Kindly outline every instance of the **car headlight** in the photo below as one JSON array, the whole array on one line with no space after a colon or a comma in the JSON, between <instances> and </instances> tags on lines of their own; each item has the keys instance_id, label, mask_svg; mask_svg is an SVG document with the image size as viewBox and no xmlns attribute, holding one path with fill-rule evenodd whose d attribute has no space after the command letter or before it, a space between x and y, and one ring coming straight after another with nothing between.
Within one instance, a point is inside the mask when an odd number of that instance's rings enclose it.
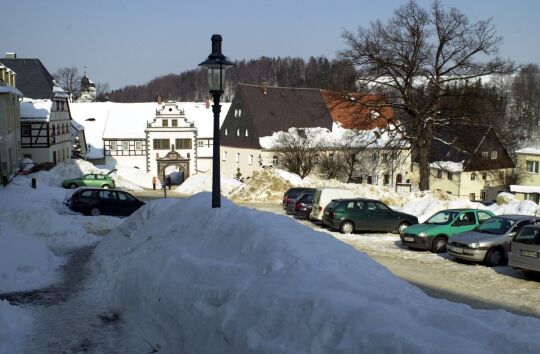
<instances>
[{"instance_id":1,"label":"car headlight","mask_svg":"<svg viewBox=\"0 0 540 354\"><path fill-rule=\"evenodd\" d=\"M480 247L480 244L477 242L472 243L470 244L471 248L474 248L475 249Z\"/></svg>"},{"instance_id":2,"label":"car headlight","mask_svg":"<svg viewBox=\"0 0 540 354\"><path fill-rule=\"evenodd\" d=\"M421 232L417 235L420 237L426 237L427 235L427 233L425 232Z\"/></svg>"}]
</instances>

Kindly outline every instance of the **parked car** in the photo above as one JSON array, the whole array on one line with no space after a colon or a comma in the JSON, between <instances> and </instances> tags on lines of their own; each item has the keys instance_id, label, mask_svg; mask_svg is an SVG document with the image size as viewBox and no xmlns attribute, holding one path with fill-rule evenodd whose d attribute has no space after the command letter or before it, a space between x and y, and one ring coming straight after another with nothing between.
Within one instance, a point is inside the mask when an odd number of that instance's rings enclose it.
<instances>
[{"instance_id":1,"label":"parked car","mask_svg":"<svg viewBox=\"0 0 540 354\"><path fill-rule=\"evenodd\" d=\"M524 226L515 236L511 242L508 263L512 267L520 269L525 273L528 271L540 272L540 225Z\"/></svg>"},{"instance_id":2,"label":"parked car","mask_svg":"<svg viewBox=\"0 0 540 354\"><path fill-rule=\"evenodd\" d=\"M284 211L285 209L287 213L293 213L294 209L294 203L300 194L301 194L306 191L315 191L315 188L295 187L291 188L284 193L282 204ZM291 212L287 212L288 207L290 211Z\"/></svg>"},{"instance_id":3,"label":"parked car","mask_svg":"<svg viewBox=\"0 0 540 354\"><path fill-rule=\"evenodd\" d=\"M373 231L396 232L400 233L405 229L411 225L417 224L418 220L415 216L393 210L378 200L358 198L348 199L333 200L326 206L323 217L323 223L333 229L347 234L356 231Z\"/></svg>"},{"instance_id":4,"label":"parked car","mask_svg":"<svg viewBox=\"0 0 540 354\"><path fill-rule=\"evenodd\" d=\"M474 229L481 223L495 216L490 210L464 209L450 209L441 211L435 214L423 223L409 227L400 236L402 244L411 248L427 249L435 253L445 252L448 240L454 235Z\"/></svg>"},{"instance_id":5,"label":"parked car","mask_svg":"<svg viewBox=\"0 0 540 354\"><path fill-rule=\"evenodd\" d=\"M146 203L141 201L130 194L126 192L117 190L93 188L83 188L77 190L64 202L71 210L82 213L86 215L98 216L99 215L128 216Z\"/></svg>"},{"instance_id":6,"label":"parked car","mask_svg":"<svg viewBox=\"0 0 540 354\"><path fill-rule=\"evenodd\" d=\"M352 190L344 188L326 187L316 189L313 201L313 207L311 217L314 220L322 220L324 213L325 207L334 199L353 198L357 197Z\"/></svg>"},{"instance_id":7,"label":"parked car","mask_svg":"<svg viewBox=\"0 0 540 354\"><path fill-rule=\"evenodd\" d=\"M456 258L477 262L483 262L488 266L495 266L506 263L508 256L508 252L511 240L522 227L540 222L540 218L534 216L516 215L501 215L487 220L478 226L473 231L466 232L453 236L447 246L448 253Z\"/></svg>"},{"instance_id":8,"label":"parked car","mask_svg":"<svg viewBox=\"0 0 540 354\"><path fill-rule=\"evenodd\" d=\"M85 174L80 177L72 179L67 179L62 182L62 187L74 189L83 186L103 188L116 188L114 180L107 174Z\"/></svg>"},{"instance_id":9,"label":"parked car","mask_svg":"<svg viewBox=\"0 0 540 354\"><path fill-rule=\"evenodd\" d=\"M294 213L295 217L310 220L311 216L314 195L315 193L314 191L310 192L305 192L300 195L296 200L294 204Z\"/></svg>"}]
</instances>

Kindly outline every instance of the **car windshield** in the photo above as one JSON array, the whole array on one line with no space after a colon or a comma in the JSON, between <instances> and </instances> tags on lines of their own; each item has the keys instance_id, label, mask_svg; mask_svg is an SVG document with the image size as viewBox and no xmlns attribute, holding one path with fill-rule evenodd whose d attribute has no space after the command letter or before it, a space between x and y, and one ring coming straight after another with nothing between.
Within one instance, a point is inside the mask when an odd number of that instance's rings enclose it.
<instances>
[{"instance_id":1,"label":"car windshield","mask_svg":"<svg viewBox=\"0 0 540 354\"><path fill-rule=\"evenodd\" d=\"M454 211L442 211L438 213L437 213L428 219L425 223L426 224L430 224L445 225L451 223L459 213L460 212Z\"/></svg>"},{"instance_id":2,"label":"car windshield","mask_svg":"<svg viewBox=\"0 0 540 354\"><path fill-rule=\"evenodd\" d=\"M479 225L476 230L483 233L499 235L505 234L514 224L516 221L502 218L491 218Z\"/></svg>"}]
</instances>

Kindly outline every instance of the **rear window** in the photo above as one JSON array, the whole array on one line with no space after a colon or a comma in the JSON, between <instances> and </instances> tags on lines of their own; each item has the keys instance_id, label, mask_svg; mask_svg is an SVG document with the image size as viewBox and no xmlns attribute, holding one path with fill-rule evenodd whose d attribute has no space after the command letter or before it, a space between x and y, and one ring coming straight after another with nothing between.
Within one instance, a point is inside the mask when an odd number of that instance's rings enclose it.
<instances>
[{"instance_id":1,"label":"rear window","mask_svg":"<svg viewBox=\"0 0 540 354\"><path fill-rule=\"evenodd\" d=\"M516 242L526 244L536 245L540 245L540 230L536 228L525 227L519 231L514 240Z\"/></svg>"},{"instance_id":2,"label":"rear window","mask_svg":"<svg viewBox=\"0 0 540 354\"><path fill-rule=\"evenodd\" d=\"M339 204L339 201L332 200L326 207L326 209L333 209L335 210Z\"/></svg>"}]
</instances>

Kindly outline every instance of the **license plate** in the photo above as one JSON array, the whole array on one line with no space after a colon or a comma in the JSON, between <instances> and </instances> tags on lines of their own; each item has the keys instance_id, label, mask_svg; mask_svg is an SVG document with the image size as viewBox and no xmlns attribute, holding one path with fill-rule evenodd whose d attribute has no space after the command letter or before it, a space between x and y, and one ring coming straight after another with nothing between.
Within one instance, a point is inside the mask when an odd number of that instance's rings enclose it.
<instances>
[{"instance_id":1,"label":"license plate","mask_svg":"<svg viewBox=\"0 0 540 354\"><path fill-rule=\"evenodd\" d=\"M462 248L452 247L448 248L451 249L449 250L455 253L462 253L464 252Z\"/></svg>"},{"instance_id":2,"label":"license plate","mask_svg":"<svg viewBox=\"0 0 540 354\"><path fill-rule=\"evenodd\" d=\"M521 256L536 258L538 258L538 252L534 251L521 250Z\"/></svg>"},{"instance_id":3,"label":"license plate","mask_svg":"<svg viewBox=\"0 0 540 354\"><path fill-rule=\"evenodd\" d=\"M404 237L404 241L409 242L413 242L416 240L412 237Z\"/></svg>"}]
</instances>

